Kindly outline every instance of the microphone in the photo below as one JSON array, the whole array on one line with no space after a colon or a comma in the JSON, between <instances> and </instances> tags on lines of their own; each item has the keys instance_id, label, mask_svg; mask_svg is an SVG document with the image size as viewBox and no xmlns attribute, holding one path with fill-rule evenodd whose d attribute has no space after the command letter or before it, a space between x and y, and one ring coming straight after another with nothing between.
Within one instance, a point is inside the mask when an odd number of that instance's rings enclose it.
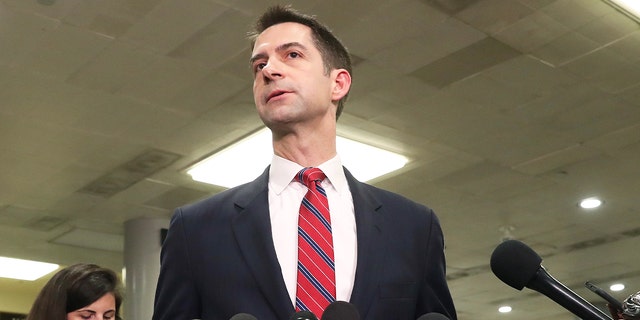
<instances>
[{"instance_id":1,"label":"microphone","mask_svg":"<svg viewBox=\"0 0 640 320\"><path fill-rule=\"evenodd\" d=\"M438 313L428 313L419 317L417 320L449 320L449 318L442 314Z\"/></svg>"},{"instance_id":2,"label":"microphone","mask_svg":"<svg viewBox=\"0 0 640 320\"><path fill-rule=\"evenodd\" d=\"M492 254L490 263L493 273L501 280L508 285L518 290L522 290L524 286L541 293L582 319L587 320L612 320L608 316L552 277L540 264L542 259L538 254L525 244L516 240L507 240L496 247Z\"/></svg>"},{"instance_id":3,"label":"microphone","mask_svg":"<svg viewBox=\"0 0 640 320\"><path fill-rule=\"evenodd\" d=\"M622 311L623 315L629 316L630 319L640 319L640 292L631 295L624 300L622 304Z\"/></svg>"},{"instance_id":4,"label":"microphone","mask_svg":"<svg viewBox=\"0 0 640 320\"><path fill-rule=\"evenodd\" d=\"M230 318L229 320L258 320L256 317L250 314L244 313L238 313Z\"/></svg>"},{"instance_id":5,"label":"microphone","mask_svg":"<svg viewBox=\"0 0 640 320\"><path fill-rule=\"evenodd\" d=\"M318 319L312 312L308 311L304 310L306 311L299 311L293 314L289 319L290 320L318 320Z\"/></svg>"},{"instance_id":6,"label":"microphone","mask_svg":"<svg viewBox=\"0 0 640 320\"><path fill-rule=\"evenodd\" d=\"M358 311L354 304L344 301L334 301L327 306L322 315L321 320L360 320L360 316Z\"/></svg>"},{"instance_id":7,"label":"microphone","mask_svg":"<svg viewBox=\"0 0 640 320\"><path fill-rule=\"evenodd\" d=\"M609 303L609 305L613 307L615 309L621 311L623 310L622 303L616 299L607 292L603 290L591 282L586 280L585 285L589 290L590 290L595 293Z\"/></svg>"}]
</instances>

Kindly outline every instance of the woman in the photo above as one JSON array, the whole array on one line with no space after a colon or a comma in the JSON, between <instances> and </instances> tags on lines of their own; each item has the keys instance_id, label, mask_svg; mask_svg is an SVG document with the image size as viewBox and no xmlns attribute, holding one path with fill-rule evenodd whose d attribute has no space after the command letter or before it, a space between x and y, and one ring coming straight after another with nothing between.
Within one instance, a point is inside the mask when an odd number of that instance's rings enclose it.
<instances>
[{"instance_id":1,"label":"woman","mask_svg":"<svg viewBox=\"0 0 640 320\"><path fill-rule=\"evenodd\" d=\"M36 299L26 320L120 320L119 311L122 299L119 289L119 281L116 274L111 270L92 264L76 264L63 269L54 275L43 288Z\"/></svg>"}]
</instances>

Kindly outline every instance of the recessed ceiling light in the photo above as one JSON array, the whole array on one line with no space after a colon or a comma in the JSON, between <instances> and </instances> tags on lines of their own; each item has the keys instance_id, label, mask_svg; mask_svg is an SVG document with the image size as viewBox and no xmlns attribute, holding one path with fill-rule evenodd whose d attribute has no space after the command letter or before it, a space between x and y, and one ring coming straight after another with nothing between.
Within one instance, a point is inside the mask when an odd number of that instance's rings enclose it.
<instances>
[{"instance_id":1,"label":"recessed ceiling light","mask_svg":"<svg viewBox=\"0 0 640 320\"><path fill-rule=\"evenodd\" d=\"M33 281L59 268L59 265L55 264L34 261L3 257L0 257L0 277L21 280Z\"/></svg>"},{"instance_id":2,"label":"recessed ceiling light","mask_svg":"<svg viewBox=\"0 0 640 320\"><path fill-rule=\"evenodd\" d=\"M618 283L610 286L610 290L613 291L621 291L625 289L625 285L620 283Z\"/></svg>"},{"instance_id":3,"label":"recessed ceiling light","mask_svg":"<svg viewBox=\"0 0 640 320\"><path fill-rule=\"evenodd\" d=\"M268 129L264 128L249 136L199 162L188 169L187 173L192 176L193 180L229 188L251 181L261 174L271 161L273 154L271 133ZM342 137L337 137L336 147L344 166L360 181L367 181L404 167L409 160L401 155Z\"/></svg>"},{"instance_id":4,"label":"recessed ceiling light","mask_svg":"<svg viewBox=\"0 0 640 320\"><path fill-rule=\"evenodd\" d=\"M580 201L579 206L582 208L587 209L591 209L599 207L602 205L603 201L597 198L593 197L591 198L587 198Z\"/></svg>"},{"instance_id":5,"label":"recessed ceiling light","mask_svg":"<svg viewBox=\"0 0 640 320\"><path fill-rule=\"evenodd\" d=\"M636 0L604 0L612 6L635 20L640 21L640 1Z\"/></svg>"},{"instance_id":6,"label":"recessed ceiling light","mask_svg":"<svg viewBox=\"0 0 640 320\"><path fill-rule=\"evenodd\" d=\"M508 313L512 311L512 307L508 306L502 306L498 308L498 311L501 313Z\"/></svg>"}]
</instances>

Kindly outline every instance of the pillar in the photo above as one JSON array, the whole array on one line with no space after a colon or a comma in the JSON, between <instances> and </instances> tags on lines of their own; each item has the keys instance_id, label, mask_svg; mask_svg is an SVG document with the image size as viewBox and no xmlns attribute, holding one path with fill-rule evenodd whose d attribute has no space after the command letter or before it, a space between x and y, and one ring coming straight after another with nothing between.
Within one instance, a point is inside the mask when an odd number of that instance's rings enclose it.
<instances>
[{"instance_id":1,"label":"pillar","mask_svg":"<svg viewBox=\"0 0 640 320\"><path fill-rule=\"evenodd\" d=\"M162 230L168 228L169 224L169 219L140 218L131 220L125 222L124 263L125 268L123 273L125 282L126 293L124 303L124 319L151 319L153 312L153 305L156 285L160 269L160 253L162 237Z\"/></svg>"}]
</instances>

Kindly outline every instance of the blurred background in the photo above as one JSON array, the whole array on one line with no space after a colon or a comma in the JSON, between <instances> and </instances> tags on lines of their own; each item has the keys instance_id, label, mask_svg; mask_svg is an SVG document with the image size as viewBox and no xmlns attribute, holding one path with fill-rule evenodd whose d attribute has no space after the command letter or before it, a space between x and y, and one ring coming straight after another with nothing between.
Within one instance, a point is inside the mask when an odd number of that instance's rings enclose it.
<instances>
[{"instance_id":1,"label":"blurred background","mask_svg":"<svg viewBox=\"0 0 640 320\"><path fill-rule=\"evenodd\" d=\"M507 238L525 242L543 257L543 264L555 278L602 308L604 301L583 287L589 279L621 299L640 290L640 259L637 248L640 232L638 193L640 189L640 28L637 19L602 0L384 0L326 1L289 1L298 10L313 14L331 27L354 55L354 84L339 125L339 135L405 155L410 161L401 169L368 182L430 206L439 215L445 234L448 278L460 319L564 320L576 317L534 290L516 291L495 278L488 265L493 249ZM0 0L0 256L68 265L78 262L92 262L121 271L124 265L125 223L138 219L168 219L176 207L219 192L225 188L192 180L185 171L198 161L263 127L254 110L247 35L256 16L275 1L237 0ZM26 313L48 276L35 281L0 279L0 311ZM577 205L581 199L597 197L604 202L599 208L585 209ZM608 290L614 282L626 285L620 292ZM498 313L499 306L512 306L511 313Z\"/></svg>"}]
</instances>

